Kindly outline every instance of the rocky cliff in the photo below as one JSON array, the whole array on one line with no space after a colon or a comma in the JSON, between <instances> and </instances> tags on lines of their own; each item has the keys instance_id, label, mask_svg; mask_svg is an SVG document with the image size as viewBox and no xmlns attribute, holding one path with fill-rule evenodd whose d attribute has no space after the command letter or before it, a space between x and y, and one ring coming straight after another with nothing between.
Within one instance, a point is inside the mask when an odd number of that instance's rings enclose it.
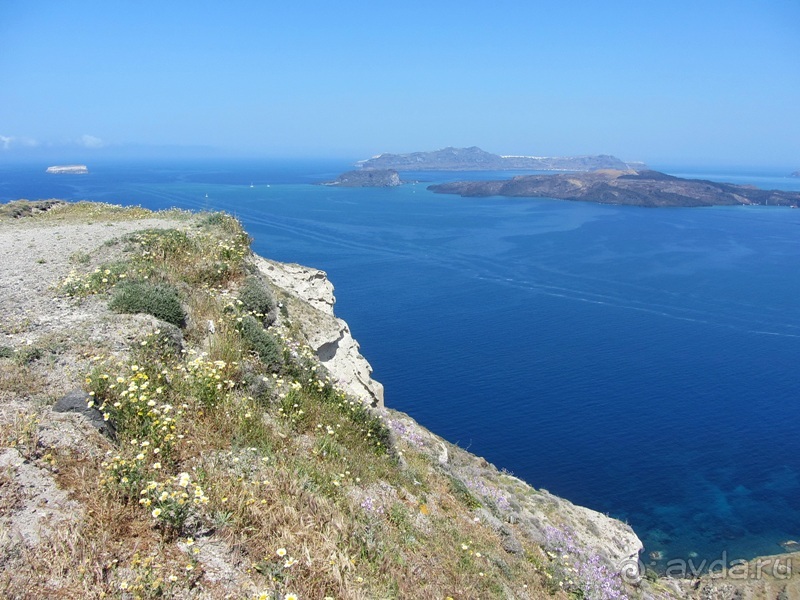
<instances>
[{"instance_id":1,"label":"rocky cliff","mask_svg":"<svg viewBox=\"0 0 800 600\"><path fill-rule=\"evenodd\" d=\"M52 202L30 210L0 206L0 273L0 302L0 504L0 590L5 598L78 597L283 598L287 597L386 598L662 598L717 597L721 583L649 582L639 571L640 541L627 524L537 489L425 429L407 415L383 406L383 393L344 321L335 318L333 288L322 270L257 258L248 251L246 235L231 217ZM184 313L174 326L163 309L172 296L175 290ZM119 308L118 298L130 298L130 292L159 301Z\"/></svg>"},{"instance_id":2,"label":"rocky cliff","mask_svg":"<svg viewBox=\"0 0 800 600\"><path fill-rule=\"evenodd\" d=\"M383 386L371 377L372 368L361 354L358 343L353 339L348 324L343 320L335 317L333 309L335 301L332 285L323 271L294 264L280 263L256 256L254 260L259 270L267 276L275 287L281 301L287 305L287 312L297 324L305 340L314 351L321 363L335 378L339 386L349 394L374 407L384 407Z\"/></svg>"}]
</instances>

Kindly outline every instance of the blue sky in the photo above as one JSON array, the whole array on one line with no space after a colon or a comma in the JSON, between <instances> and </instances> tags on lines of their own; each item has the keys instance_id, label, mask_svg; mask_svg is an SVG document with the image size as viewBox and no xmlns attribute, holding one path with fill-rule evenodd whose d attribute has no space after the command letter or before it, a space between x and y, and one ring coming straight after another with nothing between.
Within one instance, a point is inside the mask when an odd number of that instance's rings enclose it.
<instances>
[{"instance_id":1,"label":"blue sky","mask_svg":"<svg viewBox=\"0 0 800 600\"><path fill-rule=\"evenodd\" d=\"M246 156L363 158L376 154L476 145L501 154L564 155L605 153L653 163L755 165L800 168L800 4L797 0L581 1L566 2L441 0L394 2L271 1L185 2L178 0L57 1L0 0L0 159L37 153L102 155L123 152L179 151Z\"/></svg>"}]
</instances>

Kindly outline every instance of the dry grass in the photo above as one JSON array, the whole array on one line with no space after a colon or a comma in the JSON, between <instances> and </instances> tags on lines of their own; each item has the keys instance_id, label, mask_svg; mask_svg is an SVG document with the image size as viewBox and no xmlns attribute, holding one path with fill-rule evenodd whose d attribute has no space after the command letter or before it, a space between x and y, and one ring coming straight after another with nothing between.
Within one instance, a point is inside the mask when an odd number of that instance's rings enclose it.
<instances>
[{"instance_id":1,"label":"dry grass","mask_svg":"<svg viewBox=\"0 0 800 600\"><path fill-rule=\"evenodd\" d=\"M185 572L186 556L172 544L166 543L133 505L121 503L111 496L99 492L97 484L101 475L100 465L81 457L69 454L60 454L52 459L59 487L69 491L84 507L83 521L58 528L34 549L19 544L14 546L16 556L12 560L13 568L4 568L0 577L0 595L5 598L68 597L104 598L118 597L123 587L140 593L140 597L157 597L158 592L168 588L170 574L177 575L182 586L190 581ZM146 566L142 563L145 557L153 557Z\"/></svg>"}]
</instances>

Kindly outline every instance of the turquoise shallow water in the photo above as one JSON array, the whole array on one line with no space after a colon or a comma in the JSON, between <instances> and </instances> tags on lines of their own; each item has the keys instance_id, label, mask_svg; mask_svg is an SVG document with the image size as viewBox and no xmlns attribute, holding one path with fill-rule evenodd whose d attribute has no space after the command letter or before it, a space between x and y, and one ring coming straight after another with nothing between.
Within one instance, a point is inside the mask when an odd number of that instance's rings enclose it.
<instances>
[{"instance_id":1,"label":"turquoise shallow water","mask_svg":"<svg viewBox=\"0 0 800 600\"><path fill-rule=\"evenodd\" d=\"M347 320L386 390L386 404L410 413L426 426L530 482L576 502L630 521L650 551L661 551L665 561L698 553L698 560L746 557L782 551L779 542L800 536L800 458L798 437L800 376L800 277L798 273L800 210L749 207L653 210L545 200L465 199L428 193L424 183L393 189L336 189L310 185L348 168L337 162L113 164L92 166L89 177L55 178L38 166L0 167L0 198L59 197L142 204L149 207L220 208L238 215L254 238L254 250L268 257L325 268L336 286L338 314ZM676 174L800 190L800 181L767 173L707 173L672 170ZM408 177L438 181L470 175L419 173Z\"/></svg>"}]
</instances>

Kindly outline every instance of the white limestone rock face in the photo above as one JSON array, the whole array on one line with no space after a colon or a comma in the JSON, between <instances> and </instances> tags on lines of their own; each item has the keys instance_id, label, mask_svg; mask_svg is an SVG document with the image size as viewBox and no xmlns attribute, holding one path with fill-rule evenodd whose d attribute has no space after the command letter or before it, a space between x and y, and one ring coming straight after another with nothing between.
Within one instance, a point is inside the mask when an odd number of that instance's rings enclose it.
<instances>
[{"instance_id":1,"label":"white limestone rock face","mask_svg":"<svg viewBox=\"0 0 800 600\"><path fill-rule=\"evenodd\" d=\"M261 257L256 257L257 267L277 286L303 300L318 310L333 317L333 306L335 301L333 284L327 279L327 274L323 271L296 264L275 262Z\"/></svg>"},{"instance_id":2,"label":"white limestone rock face","mask_svg":"<svg viewBox=\"0 0 800 600\"><path fill-rule=\"evenodd\" d=\"M382 407L384 403L383 386L372 378L372 369L367 360L361 355L358 343L352 336L346 321L335 317L333 307L335 300L332 285L324 271L295 264L280 263L256 256L256 266L284 295L278 294L280 300L286 303L290 321L299 324L308 344L344 391L370 405ZM287 320L279 315L279 320Z\"/></svg>"}]
</instances>

